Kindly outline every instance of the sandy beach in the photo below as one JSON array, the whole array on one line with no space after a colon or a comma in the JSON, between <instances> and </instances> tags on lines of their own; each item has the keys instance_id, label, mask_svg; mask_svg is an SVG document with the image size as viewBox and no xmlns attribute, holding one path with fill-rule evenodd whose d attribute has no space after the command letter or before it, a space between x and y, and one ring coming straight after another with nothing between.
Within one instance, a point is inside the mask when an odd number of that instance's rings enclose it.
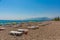
<instances>
[{"instance_id":1,"label":"sandy beach","mask_svg":"<svg viewBox=\"0 0 60 40\"><path fill-rule=\"evenodd\" d=\"M29 30L27 35L25 34L24 34L20 36L13 36L8 33L13 30L14 30L14 31L18 29L25 28L29 27L25 25L27 23L22 24L22 27L16 27L18 28L12 27L3 27L7 29L3 30L1 30L0 33L0 40L60 40L60 21L47 21L49 22L45 22L39 23L41 22L37 23L39 22L34 23L30 23L32 26L32 24L35 25L39 26L39 29L34 30L30 29ZM43 25L44 24L46 25Z\"/></svg>"}]
</instances>

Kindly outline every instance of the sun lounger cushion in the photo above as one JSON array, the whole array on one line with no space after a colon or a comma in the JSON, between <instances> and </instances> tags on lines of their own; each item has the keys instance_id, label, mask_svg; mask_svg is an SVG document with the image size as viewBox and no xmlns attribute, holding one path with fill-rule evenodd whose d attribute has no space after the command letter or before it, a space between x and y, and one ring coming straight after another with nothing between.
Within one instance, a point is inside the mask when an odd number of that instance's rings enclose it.
<instances>
[{"instance_id":1,"label":"sun lounger cushion","mask_svg":"<svg viewBox=\"0 0 60 40\"><path fill-rule=\"evenodd\" d=\"M22 35L24 33L22 32L14 31L10 31L10 34L15 35Z\"/></svg>"}]
</instances>

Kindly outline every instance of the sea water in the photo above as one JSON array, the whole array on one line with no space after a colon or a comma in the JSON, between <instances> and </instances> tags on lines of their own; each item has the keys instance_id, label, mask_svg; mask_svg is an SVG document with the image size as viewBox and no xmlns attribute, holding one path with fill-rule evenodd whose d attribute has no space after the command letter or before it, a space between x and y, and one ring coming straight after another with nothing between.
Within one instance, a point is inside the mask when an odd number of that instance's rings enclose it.
<instances>
[{"instance_id":1,"label":"sea water","mask_svg":"<svg viewBox=\"0 0 60 40\"><path fill-rule=\"evenodd\" d=\"M16 22L17 23L28 22L43 22L45 20L0 20L0 24L2 24L2 25L7 23L11 23Z\"/></svg>"}]
</instances>

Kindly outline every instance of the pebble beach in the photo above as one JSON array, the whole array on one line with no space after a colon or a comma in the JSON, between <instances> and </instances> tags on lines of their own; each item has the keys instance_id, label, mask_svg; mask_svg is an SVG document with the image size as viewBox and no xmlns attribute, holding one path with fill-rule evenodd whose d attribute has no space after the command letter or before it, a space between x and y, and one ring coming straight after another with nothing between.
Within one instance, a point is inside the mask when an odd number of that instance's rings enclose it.
<instances>
[{"instance_id":1,"label":"pebble beach","mask_svg":"<svg viewBox=\"0 0 60 40\"><path fill-rule=\"evenodd\" d=\"M1 30L0 33L0 40L60 40L60 21L48 21L44 22L41 23L39 22L33 23L33 22L28 24L33 25L40 27L37 29L29 29L28 34L24 34L20 36L14 36L9 34L9 32L13 30L16 31L18 30L16 29L20 29L23 28L27 29L28 25L27 27L26 23L23 23L21 27L13 27L17 25L15 25L11 27L7 26L9 27L4 26L6 27L2 26L0 26L0 28L3 27L5 28L5 30Z\"/></svg>"}]
</instances>

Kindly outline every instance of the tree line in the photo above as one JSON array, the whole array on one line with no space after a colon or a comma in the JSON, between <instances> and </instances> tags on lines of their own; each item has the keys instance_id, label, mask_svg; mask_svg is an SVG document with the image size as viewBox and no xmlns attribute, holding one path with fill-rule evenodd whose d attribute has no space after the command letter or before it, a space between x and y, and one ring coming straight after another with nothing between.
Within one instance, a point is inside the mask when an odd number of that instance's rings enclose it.
<instances>
[{"instance_id":1,"label":"tree line","mask_svg":"<svg viewBox=\"0 0 60 40\"><path fill-rule=\"evenodd\" d=\"M54 21L60 21L60 17L59 16L52 19Z\"/></svg>"}]
</instances>

